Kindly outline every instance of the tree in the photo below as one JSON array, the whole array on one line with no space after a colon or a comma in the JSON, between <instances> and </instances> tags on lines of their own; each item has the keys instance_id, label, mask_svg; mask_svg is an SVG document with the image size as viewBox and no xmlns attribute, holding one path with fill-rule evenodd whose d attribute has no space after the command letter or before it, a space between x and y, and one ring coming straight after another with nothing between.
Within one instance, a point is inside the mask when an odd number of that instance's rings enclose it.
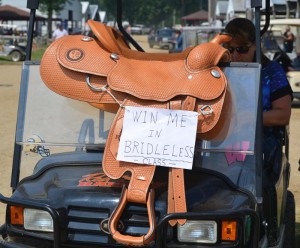
<instances>
[{"instance_id":1,"label":"tree","mask_svg":"<svg viewBox=\"0 0 300 248\"><path fill-rule=\"evenodd\" d=\"M46 12L47 14L48 19L47 20L48 23L47 28L49 38L51 38L52 34L52 19L54 11L56 12L60 12L63 9L65 5L69 0L40 0L40 8L42 12Z\"/></svg>"},{"instance_id":2,"label":"tree","mask_svg":"<svg viewBox=\"0 0 300 248\"><path fill-rule=\"evenodd\" d=\"M169 13L173 13L170 10L170 6L171 1L167 0L152 0L151 2L142 0L124 0L123 3L123 14L122 12L123 19L128 21L132 24L140 23L147 24L156 25L158 24L167 17ZM116 20L116 1L112 0L90 0L90 3L98 4L102 10L105 9L107 13L107 17L111 20Z\"/></svg>"},{"instance_id":3,"label":"tree","mask_svg":"<svg viewBox=\"0 0 300 248\"><path fill-rule=\"evenodd\" d=\"M176 14L176 19L179 20L183 16L197 11L201 9L207 10L208 6L208 0L153 0L149 1L141 0L123 0L123 20L127 20L132 24L140 23L155 26L159 26L163 24L170 27L173 23L174 11ZM89 2L92 4L97 4L102 10L106 10L109 20L116 20L116 0L90 0Z\"/></svg>"}]
</instances>

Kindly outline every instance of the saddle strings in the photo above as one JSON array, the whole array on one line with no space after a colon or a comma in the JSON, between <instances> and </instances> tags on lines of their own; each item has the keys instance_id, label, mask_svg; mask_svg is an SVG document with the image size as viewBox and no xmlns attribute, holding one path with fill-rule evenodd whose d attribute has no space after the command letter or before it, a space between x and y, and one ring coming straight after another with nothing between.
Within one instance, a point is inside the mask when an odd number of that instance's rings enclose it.
<instances>
[{"instance_id":1,"label":"saddle strings","mask_svg":"<svg viewBox=\"0 0 300 248\"><path fill-rule=\"evenodd\" d=\"M120 107L121 108L125 107L124 106L123 104L119 102L115 96L106 88L108 88L108 84L107 84L100 88L93 86L90 81L90 76L88 73L86 76L86 82L89 88L94 91L99 92L105 92L109 94L113 99Z\"/></svg>"}]
</instances>

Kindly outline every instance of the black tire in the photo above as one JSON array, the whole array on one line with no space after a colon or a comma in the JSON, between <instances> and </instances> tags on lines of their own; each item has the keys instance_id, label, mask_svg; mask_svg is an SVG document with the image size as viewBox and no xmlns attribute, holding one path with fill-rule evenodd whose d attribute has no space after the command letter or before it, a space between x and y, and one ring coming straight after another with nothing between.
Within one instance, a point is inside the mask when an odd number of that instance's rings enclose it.
<instances>
[{"instance_id":1,"label":"black tire","mask_svg":"<svg viewBox=\"0 0 300 248\"><path fill-rule=\"evenodd\" d=\"M169 46L168 49L170 50L174 50L175 48L175 44L171 43L167 46Z\"/></svg>"},{"instance_id":2,"label":"black tire","mask_svg":"<svg viewBox=\"0 0 300 248\"><path fill-rule=\"evenodd\" d=\"M11 52L10 54L12 61L16 62L21 61L23 56L21 52L14 50L16 51Z\"/></svg>"},{"instance_id":3,"label":"black tire","mask_svg":"<svg viewBox=\"0 0 300 248\"><path fill-rule=\"evenodd\" d=\"M284 243L283 247L295 248L295 202L293 193L289 191L287 191L287 196L285 212L285 217L284 215L285 222L285 226Z\"/></svg>"}]
</instances>

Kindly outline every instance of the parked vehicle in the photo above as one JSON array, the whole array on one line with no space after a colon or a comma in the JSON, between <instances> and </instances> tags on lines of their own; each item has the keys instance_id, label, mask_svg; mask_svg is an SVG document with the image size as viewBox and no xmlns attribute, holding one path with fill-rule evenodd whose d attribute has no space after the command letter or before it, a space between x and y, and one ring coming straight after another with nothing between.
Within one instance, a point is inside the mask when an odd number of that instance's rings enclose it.
<instances>
[{"instance_id":1,"label":"parked vehicle","mask_svg":"<svg viewBox=\"0 0 300 248\"><path fill-rule=\"evenodd\" d=\"M7 36L0 36L0 56L9 57L10 57L12 61L16 62L21 61L25 59L26 50L25 46L18 45L17 43L14 43L13 38L15 37Z\"/></svg>"},{"instance_id":2,"label":"parked vehicle","mask_svg":"<svg viewBox=\"0 0 300 248\"><path fill-rule=\"evenodd\" d=\"M152 32L148 35L148 39L149 47L152 48L155 46L156 46L162 49L167 49L171 50L173 49L176 42L176 38L175 29L169 28L163 28Z\"/></svg>"},{"instance_id":3,"label":"parked vehicle","mask_svg":"<svg viewBox=\"0 0 300 248\"><path fill-rule=\"evenodd\" d=\"M146 26L142 24L135 24L137 25L133 25L131 28L131 34L135 34L140 35L149 34L151 30L151 28Z\"/></svg>"},{"instance_id":4,"label":"parked vehicle","mask_svg":"<svg viewBox=\"0 0 300 248\"><path fill-rule=\"evenodd\" d=\"M293 91L293 95L294 99L293 103L295 104L299 104L300 102L300 70L294 70L296 71L291 71L287 72L287 77L289 81Z\"/></svg>"},{"instance_id":5,"label":"parked vehicle","mask_svg":"<svg viewBox=\"0 0 300 248\"><path fill-rule=\"evenodd\" d=\"M285 53L283 50L283 36L282 29L287 25L294 28L296 27L300 27L300 20L296 18L292 19L278 19L270 20L270 29L266 33L263 38L262 42L263 46L262 45L263 50L267 56L271 59L278 61L283 67L287 73L287 77L289 81L293 91L294 101L293 103L298 104L300 100L300 78L299 55L296 50L296 46L292 53Z\"/></svg>"},{"instance_id":6,"label":"parked vehicle","mask_svg":"<svg viewBox=\"0 0 300 248\"><path fill-rule=\"evenodd\" d=\"M0 24L0 56L9 57L15 62L24 60L25 58L25 49L26 37L20 36L19 34L15 33L18 28L18 26L9 24Z\"/></svg>"},{"instance_id":7,"label":"parked vehicle","mask_svg":"<svg viewBox=\"0 0 300 248\"><path fill-rule=\"evenodd\" d=\"M224 29L224 27L218 27L202 25L200 26L189 26L183 27L181 28L183 37L183 49L200 44L210 42L210 40L214 38L217 34L221 33Z\"/></svg>"},{"instance_id":8,"label":"parked vehicle","mask_svg":"<svg viewBox=\"0 0 300 248\"><path fill-rule=\"evenodd\" d=\"M40 77L39 63L26 61L23 66L21 82L13 167L11 180L12 192L10 198L0 194L0 202L6 205L6 219L0 230L2 236L1 247L55 247L129 247L118 243L113 239L108 226L109 219L120 200L122 188L128 181L125 176L117 180L108 178L103 171L102 166L103 155L110 126L115 114L95 108L89 104L64 97L54 93L44 85ZM157 224L154 241L143 247L183 247L228 247L261 248L270 247L295 248L295 203L293 194L288 190L290 173L288 132L282 134L281 160L276 161L281 173L276 183L267 188L262 188L262 118L257 118L262 114L259 100L261 67L259 63L230 63L222 65L228 82L228 93L225 100L226 107L219 130L211 138L197 139L192 170L185 170L185 188L187 208L187 213L168 213L167 205L168 199L168 167L158 166L153 182L155 190L155 203L154 207ZM117 226L118 231L125 235L139 237L145 235L150 226L146 206L129 202L123 211ZM168 221L174 219L188 219L185 224L172 227Z\"/></svg>"}]
</instances>

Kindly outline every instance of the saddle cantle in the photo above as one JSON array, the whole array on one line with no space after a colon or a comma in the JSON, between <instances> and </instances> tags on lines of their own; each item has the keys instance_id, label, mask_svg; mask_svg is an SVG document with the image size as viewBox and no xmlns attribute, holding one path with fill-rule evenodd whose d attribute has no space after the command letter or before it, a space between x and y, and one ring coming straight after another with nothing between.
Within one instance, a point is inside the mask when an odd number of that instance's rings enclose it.
<instances>
[{"instance_id":1,"label":"saddle cantle","mask_svg":"<svg viewBox=\"0 0 300 248\"><path fill-rule=\"evenodd\" d=\"M158 60L171 61L175 60L184 59L187 55L192 47L188 48L180 53L174 53L165 55L161 53L145 53L134 50L130 48L125 39L123 35L112 27L108 26L96 21L90 20L89 19L88 23L94 35L108 52L120 54L128 58L139 59L139 60L143 59L148 60Z\"/></svg>"},{"instance_id":2,"label":"saddle cantle","mask_svg":"<svg viewBox=\"0 0 300 248\"><path fill-rule=\"evenodd\" d=\"M96 107L114 112L118 111L109 132L103 159L103 170L110 178L117 179L123 176L128 170L132 173L129 185L123 189L120 201L110 218L109 225L110 233L116 241L124 244L140 246L151 242L154 238L156 224L154 207L155 195L151 185L156 165L142 165L117 160L117 155L120 135L122 130L125 106L141 106L154 108L179 109L198 112L198 119L197 134L199 138L209 133L213 133L220 119L226 93L227 81L223 72L217 63L229 61L230 53L219 44L231 38L226 35L219 35L209 43L202 44L186 50L182 53L176 55L170 54L149 54L131 50L113 30L95 22L89 22L96 37L76 36L66 36L52 43L46 51L41 62L40 72L43 81L49 88L60 95L89 103ZM147 205L150 228L146 234L140 237L124 235L118 231L117 224L128 201ZM183 169L171 168L169 173L168 212L186 212ZM184 224L186 220L170 220L170 225ZM103 28L107 29L101 32Z\"/></svg>"}]
</instances>

